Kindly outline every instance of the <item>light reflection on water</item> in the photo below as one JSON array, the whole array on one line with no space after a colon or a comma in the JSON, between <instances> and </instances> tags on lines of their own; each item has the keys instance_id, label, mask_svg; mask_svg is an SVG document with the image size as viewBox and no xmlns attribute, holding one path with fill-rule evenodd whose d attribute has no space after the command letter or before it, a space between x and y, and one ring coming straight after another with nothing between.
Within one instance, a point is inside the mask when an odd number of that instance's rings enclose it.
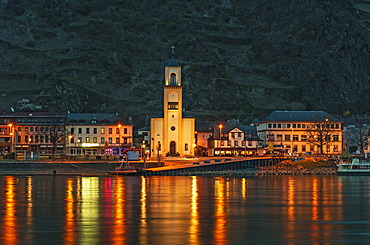
<instances>
[{"instance_id":1,"label":"light reflection on water","mask_svg":"<svg viewBox=\"0 0 370 245\"><path fill-rule=\"evenodd\" d=\"M366 243L370 238L369 189L370 177L304 176L263 176L242 178L232 177L177 177L163 176L141 177L73 177L51 176L17 177L1 177L0 187L2 198L1 207L1 244L88 244L243 244L247 243L316 244L331 243L329 244Z\"/></svg>"}]
</instances>

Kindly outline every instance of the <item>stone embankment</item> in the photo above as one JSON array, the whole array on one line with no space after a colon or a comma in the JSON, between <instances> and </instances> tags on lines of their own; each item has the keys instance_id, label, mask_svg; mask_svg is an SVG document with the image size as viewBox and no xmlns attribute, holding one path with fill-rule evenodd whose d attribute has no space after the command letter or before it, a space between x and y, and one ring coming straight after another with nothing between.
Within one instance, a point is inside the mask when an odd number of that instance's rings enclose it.
<instances>
[{"instance_id":1,"label":"stone embankment","mask_svg":"<svg viewBox=\"0 0 370 245\"><path fill-rule=\"evenodd\" d=\"M261 167L256 171L255 175L336 175L337 173L337 169L335 166L321 167L306 168L298 163L293 163L288 161L284 161L282 162L271 166Z\"/></svg>"}]
</instances>

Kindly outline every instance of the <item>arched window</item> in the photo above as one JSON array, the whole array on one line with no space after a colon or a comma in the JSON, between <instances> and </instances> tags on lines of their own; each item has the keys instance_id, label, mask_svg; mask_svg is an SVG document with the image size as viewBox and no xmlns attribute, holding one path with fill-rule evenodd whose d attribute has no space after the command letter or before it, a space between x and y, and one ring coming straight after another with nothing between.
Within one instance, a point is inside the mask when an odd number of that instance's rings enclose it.
<instances>
[{"instance_id":1,"label":"arched window","mask_svg":"<svg viewBox=\"0 0 370 245\"><path fill-rule=\"evenodd\" d=\"M177 85L176 78L176 74L175 73L171 73L170 78L170 85L172 86L176 86Z\"/></svg>"}]
</instances>

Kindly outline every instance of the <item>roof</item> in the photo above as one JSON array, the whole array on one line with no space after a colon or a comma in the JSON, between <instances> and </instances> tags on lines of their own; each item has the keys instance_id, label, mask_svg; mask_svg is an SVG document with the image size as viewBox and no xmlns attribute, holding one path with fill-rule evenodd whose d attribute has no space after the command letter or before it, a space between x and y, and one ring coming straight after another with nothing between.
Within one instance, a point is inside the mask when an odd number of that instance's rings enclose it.
<instances>
[{"instance_id":1,"label":"roof","mask_svg":"<svg viewBox=\"0 0 370 245\"><path fill-rule=\"evenodd\" d=\"M204 121L200 121L196 120L196 130L197 132L206 133L213 133L213 129L216 124L216 122Z\"/></svg>"},{"instance_id":2,"label":"roof","mask_svg":"<svg viewBox=\"0 0 370 245\"><path fill-rule=\"evenodd\" d=\"M340 121L334 117L326 112L322 111L274 111L261 122L289 122L293 121L298 122L323 121L327 119L331 121Z\"/></svg>"},{"instance_id":3,"label":"roof","mask_svg":"<svg viewBox=\"0 0 370 245\"><path fill-rule=\"evenodd\" d=\"M124 121L116 114L110 114L90 113L69 113L67 116L67 121L76 124L81 123L79 124L84 124L88 123L88 124L92 123L101 124L113 124L118 123ZM126 125L130 123L125 122Z\"/></svg>"},{"instance_id":4,"label":"roof","mask_svg":"<svg viewBox=\"0 0 370 245\"><path fill-rule=\"evenodd\" d=\"M179 67L180 67L180 66L174 56L174 53L172 53L172 55L167 65L165 66Z\"/></svg>"}]
</instances>

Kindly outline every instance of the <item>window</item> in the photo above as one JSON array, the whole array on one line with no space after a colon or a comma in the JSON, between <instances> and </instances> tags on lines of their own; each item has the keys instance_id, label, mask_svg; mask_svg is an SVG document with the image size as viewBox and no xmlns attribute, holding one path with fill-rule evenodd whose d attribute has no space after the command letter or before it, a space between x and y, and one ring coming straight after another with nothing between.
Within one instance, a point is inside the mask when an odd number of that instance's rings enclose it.
<instances>
[{"instance_id":1,"label":"window","mask_svg":"<svg viewBox=\"0 0 370 245\"><path fill-rule=\"evenodd\" d=\"M268 125L268 128L272 128L272 124L270 122Z\"/></svg>"},{"instance_id":2,"label":"window","mask_svg":"<svg viewBox=\"0 0 370 245\"><path fill-rule=\"evenodd\" d=\"M236 139L234 142L234 146L238 146L238 141Z\"/></svg>"},{"instance_id":3,"label":"window","mask_svg":"<svg viewBox=\"0 0 370 245\"><path fill-rule=\"evenodd\" d=\"M278 134L276 137L277 142L278 141L282 141L282 135Z\"/></svg>"},{"instance_id":4,"label":"window","mask_svg":"<svg viewBox=\"0 0 370 245\"><path fill-rule=\"evenodd\" d=\"M188 151L188 144L186 142L185 147L185 151Z\"/></svg>"},{"instance_id":5,"label":"window","mask_svg":"<svg viewBox=\"0 0 370 245\"><path fill-rule=\"evenodd\" d=\"M113 142L111 137L108 138L108 143L111 144L113 143L111 142Z\"/></svg>"},{"instance_id":6,"label":"window","mask_svg":"<svg viewBox=\"0 0 370 245\"><path fill-rule=\"evenodd\" d=\"M108 130L109 134L112 134L112 128L109 128Z\"/></svg>"},{"instance_id":7,"label":"window","mask_svg":"<svg viewBox=\"0 0 370 245\"><path fill-rule=\"evenodd\" d=\"M127 128L124 128L124 134L127 134L128 132Z\"/></svg>"},{"instance_id":8,"label":"window","mask_svg":"<svg viewBox=\"0 0 370 245\"><path fill-rule=\"evenodd\" d=\"M231 146L231 141L229 139L227 143L228 143L228 146Z\"/></svg>"},{"instance_id":9,"label":"window","mask_svg":"<svg viewBox=\"0 0 370 245\"><path fill-rule=\"evenodd\" d=\"M78 137L78 143L82 143L82 137Z\"/></svg>"},{"instance_id":10,"label":"window","mask_svg":"<svg viewBox=\"0 0 370 245\"><path fill-rule=\"evenodd\" d=\"M31 132L34 131L34 127L30 127L30 130Z\"/></svg>"},{"instance_id":11,"label":"window","mask_svg":"<svg viewBox=\"0 0 370 245\"><path fill-rule=\"evenodd\" d=\"M86 134L90 134L90 128L86 128Z\"/></svg>"},{"instance_id":12,"label":"window","mask_svg":"<svg viewBox=\"0 0 370 245\"><path fill-rule=\"evenodd\" d=\"M97 134L97 128L93 128L93 134Z\"/></svg>"},{"instance_id":13,"label":"window","mask_svg":"<svg viewBox=\"0 0 370 245\"><path fill-rule=\"evenodd\" d=\"M176 78L176 74L175 73L171 73L170 78L170 86L176 86L177 85Z\"/></svg>"},{"instance_id":14,"label":"window","mask_svg":"<svg viewBox=\"0 0 370 245\"><path fill-rule=\"evenodd\" d=\"M73 137L72 137L70 141L70 143L75 143L75 141Z\"/></svg>"},{"instance_id":15,"label":"window","mask_svg":"<svg viewBox=\"0 0 370 245\"><path fill-rule=\"evenodd\" d=\"M306 152L306 146L304 144L302 147L302 152Z\"/></svg>"},{"instance_id":16,"label":"window","mask_svg":"<svg viewBox=\"0 0 370 245\"><path fill-rule=\"evenodd\" d=\"M280 128L281 128L281 124L279 123L277 127Z\"/></svg>"},{"instance_id":17,"label":"window","mask_svg":"<svg viewBox=\"0 0 370 245\"><path fill-rule=\"evenodd\" d=\"M306 128L306 124L302 124L302 128Z\"/></svg>"},{"instance_id":18,"label":"window","mask_svg":"<svg viewBox=\"0 0 370 245\"><path fill-rule=\"evenodd\" d=\"M124 144L127 144L128 143L127 138L124 138Z\"/></svg>"},{"instance_id":19,"label":"window","mask_svg":"<svg viewBox=\"0 0 370 245\"><path fill-rule=\"evenodd\" d=\"M276 124L274 122L273 127L274 128L276 128Z\"/></svg>"},{"instance_id":20,"label":"window","mask_svg":"<svg viewBox=\"0 0 370 245\"><path fill-rule=\"evenodd\" d=\"M82 128L78 128L78 134L82 134Z\"/></svg>"},{"instance_id":21,"label":"window","mask_svg":"<svg viewBox=\"0 0 370 245\"><path fill-rule=\"evenodd\" d=\"M93 143L97 143L97 137L93 137Z\"/></svg>"},{"instance_id":22,"label":"window","mask_svg":"<svg viewBox=\"0 0 370 245\"><path fill-rule=\"evenodd\" d=\"M38 132L39 131L39 127L35 127L35 131Z\"/></svg>"},{"instance_id":23,"label":"window","mask_svg":"<svg viewBox=\"0 0 370 245\"><path fill-rule=\"evenodd\" d=\"M333 135L333 141L339 141L339 135Z\"/></svg>"},{"instance_id":24,"label":"window","mask_svg":"<svg viewBox=\"0 0 370 245\"><path fill-rule=\"evenodd\" d=\"M301 135L301 141L307 141L307 135Z\"/></svg>"},{"instance_id":25,"label":"window","mask_svg":"<svg viewBox=\"0 0 370 245\"><path fill-rule=\"evenodd\" d=\"M17 141L19 144L21 141L21 136L18 136ZM42 142L41 141L41 143L42 143Z\"/></svg>"},{"instance_id":26,"label":"window","mask_svg":"<svg viewBox=\"0 0 370 245\"><path fill-rule=\"evenodd\" d=\"M118 128L116 128L116 134L120 134L120 129Z\"/></svg>"},{"instance_id":27,"label":"window","mask_svg":"<svg viewBox=\"0 0 370 245\"><path fill-rule=\"evenodd\" d=\"M292 128L296 128L296 124L292 124Z\"/></svg>"},{"instance_id":28,"label":"window","mask_svg":"<svg viewBox=\"0 0 370 245\"><path fill-rule=\"evenodd\" d=\"M27 135L25 137L25 143L27 144L29 141L29 139Z\"/></svg>"},{"instance_id":29,"label":"window","mask_svg":"<svg viewBox=\"0 0 370 245\"><path fill-rule=\"evenodd\" d=\"M238 137L241 138L242 137L242 133L240 132L238 132Z\"/></svg>"},{"instance_id":30,"label":"window","mask_svg":"<svg viewBox=\"0 0 370 245\"><path fill-rule=\"evenodd\" d=\"M101 128L101 134L105 134L105 128Z\"/></svg>"},{"instance_id":31,"label":"window","mask_svg":"<svg viewBox=\"0 0 370 245\"><path fill-rule=\"evenodd\" d=\"M299 139L298 135L293 135L293 141L298 141Z\"/></svg>"},{"instance_id":32,"label":"window","mask_svg":"<svg viewBox=\"0 0 370 245\"><path fill-rule=\"evenodd\" d=\"M290 140L290 135L285 135L285 141L290 141L291 139Z\"/></svg>"},{"instance_id":33,"label":"window","mask_svg":"<svg viewBox=\"0 0 370 245\"><path fill-rule=\"evenodd\" d=\"M242 146L245 146L246 145L246 141L242 141Z\"/></svg>"},{"instance_id":34,"label":"window","mask_svg":"<svg viewBox=\"0 0 370 245\"><path fill-rule=\"evenodd\" d=\"M71 130L71 134L74 134L75 129L72 127ZM43 131L43 127L41 127L41 131Z\"/></svg>"},{"instance_id":35,"label":"window","mask_svg":"<svg viewBox=\"0 0 370 245\"><path fill-rule=\"evenodd\" d=\"M168 109L171 110L178 110L178 102L168 102Z\"/></svg>"},{"instance_id":36,"label":"window","mask_svg":"<svg viewBox=\"0 0 370 245\"><path fill-rule=\"evenodd\" d=\"M291 128L291 124L288 123L286 127L289 128Z\"/></svg>"},{"instance_id":37,"label":"window","mask_svg":"<svg viewBox=\"0 0 370 245\"><path fill-rule=\"evenodd\" d=\"M104 144L105 142L105 138L103 136L101 139L101 143Z\"/></svg>"},{"instance_id":38,"label":"window","mask_svg":"<svg viewBox=\"0 0 370 245\"><path fill-rule=\"evenodd\" d=\"M86 143L90 143L90 137L86 137Z\"/></svg>"},{"instance_id":39,"label":"window","mask_svg":"<svg viewBox=\"0 0 370 245\"><path fill-rule=\"evenodd\" d=\"M116 138L116 143L119 144L120 144L120 138Z\"/></svg>"},{"instance_id":40,"label":"window","mask_svg":"<svg viewBox=\"0 0 370 245\"><path fill-rule=\"evenodd\" d=\"M301 128L301 124L297 124L297 128Z\"/></svg>"}]
</instances>

